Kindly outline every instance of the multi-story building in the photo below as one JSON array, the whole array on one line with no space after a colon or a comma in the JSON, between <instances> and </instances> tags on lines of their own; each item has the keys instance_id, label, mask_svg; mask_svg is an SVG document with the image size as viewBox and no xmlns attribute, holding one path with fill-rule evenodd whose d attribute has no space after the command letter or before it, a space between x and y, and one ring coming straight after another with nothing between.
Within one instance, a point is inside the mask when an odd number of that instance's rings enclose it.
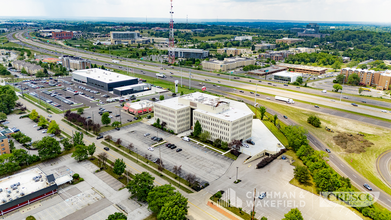
<instances>
[{"instance_id":1,"label":"multi-story building","mask_svg":"<svg viewBox=\"0 0 391 220\"><path fill-rule=\"evenodd\" d=\"M268 58L275 61L279 61L283 60L289 56L294 54L295 53L290 51L284 50L280 51L267 51L269 52L259 54L259 58L265 59L269 59Z\"/></svg>"},{"instance_id":2,"label":"multi-story building","mask_svg":"<svg viewBox=\"0 0 391 220\"><path fill-rule=\"evenodd\" d=\"M201 49L196 49L178 48L174 48L175 56L177 58L188 58L203 59L207 58L209 55L209 51Z\"/></svg>"},{"instance_id":3,"label":"multi-story building","mask_svg":"<svg viewBox=\"0 0 391 220\"><path fill-rule=\"evenodd\" d=\"M284 38L280 39L276 39L276 43L285 43L289 45L295 43L300 42L304 42L304 39L294 38Z\"/></svg>"},{"instance_id":4,"label":"multi-story building","mask_svg":"<svg viewBox=\"0 0 391 220\"><path fill-rule=\"evenodd\" d=\"M233 39L236 41L242 41L247 40L252 41L252 36L237 36Z\"/></svg>"},{"instance_id":5,"label":"multi-story building","mask_svg":"<svg viewBox=\"0 0 391 220\"><path fill-rule=\"evenodd\" d=\"M68 55L64 55L61 59L62 65L68 69L78 70L83 69L91 68L91 61L78 57L76 57Z\"/></svg>"},{"instance_id":6,"label":"multi-story building","mask_svg":"<svg viewBox=\"0 0 391 220\"><path fill-rule=\"evenodd\" d=\"M276 45L274 44L268 44L265 43L261 44L257 44L255 45L255 49L256 51L261 50L268 50L275 49L276 47Z\"/></svg>"},{"instance_id":7,"label":"multi-story building","mask_svg":"<svg viewBox=\"0 0 391 220\"><path fill-rule=\"evenodd\" d=\"M296 53L313 53L317 51L318 50L320 49L311 48L303 47L298 47L296 48L290 48L289 51Z\"/></svg>"},{"instance_id":8,"label":"multi-story building","mask_svg":"<svg viewBox=\"0 0 391 220\"><path fill-rule=\"evenodd\" d=\"M319 28L321 27L318 24L314 23L309 23L304 30L305 31L299 32L298 33L299 38L300 36L315 37L322 38L330 34L324 34L320 33Z\"/></svg>"},{"instance_id":9,"label":"multi-story building","mask_svg":"<svg viewBox=\"0 0 391 220\"><path fill-rule=\"evenodd\" d=\"M327 70L328 69L323 67L319 67L300 65L283 63L279 63L278 66L285 67L289 68L288 69L288 70L292 70L295 72L309 74L316 74L318 75L325 74Z\"/></svg>"},{"instance_id":10,"label":"multi-story building","mask_svg":"<svg viewBox=\"0 0 391 220\"><path fill-rule=\"evenodd\" d=\"M222 49L217 49L217 53L220 54L226 53L229 56L238 56L242 54L252 54L252 51L249 49L245 49L229 48L220 48Z\"/></svg>"},{"instance_id":11,"label":"multi-story building","mask_svg":"<svg viewBox=\"0 0 391 220\"><path fill-rule=\"evenodd\" d=\"M370 86L376 86L376 89L383 90L388 90L390 89L391 77L391 71L387 70L382 72L382 71L367 70L363 69L347 68L342 68L340 74L346 75L345 76L345 82L347 82L350 75L355 73L356 74L360 77L360 83L361 85Z\"/></svg>"},{"instance_id":12,"label":"multi-story building","mask_svg":"<svg viewBox=\"0 0 391 220\"><path fill-rule=\"evenodd\" d=\"M52 38L57 40L72 39L73 37L73 32L62 31L60 32L52 32Z\"/></svg>"},{"instance_id":13,"label":"multi-story building","mask_svg":"<svg viewBox=\"0 0 391 220\"><path fill-rule=\"evenodd\" d=\"M73 31L73 37L76 38L81 38L83 35L84 34L80 31Z\"/></svg>"},{"instance_id":14,"label":"multi-story building","mask_svg":"<svg viewBox=\"0 0 391 220\"><path fill-rule=\"evenodd\" d=\"M24 68L29 75L34 75L39 71L43 71L43 68L41 66L37 65L27 62L20 60L16 60L12 62L13 67L18 70L20 71Z\"/></svg>"},{"instance_id":15,"label":"multi-story building","mask_svg":"<svg viewBox=\"0 0 391 220\"><path fill-rule=\"evenodd\" d=\"M235 57L231 58L226 58L222 61L218 60L214 60L204 61L201 63L203 68L203 69L210 70L220 70L224 72L235 69L241 67L249 65L253 65L256 63L256 59L252 58L244 58Z\"/></svg>"},{"instance_id":16,"label":"multi-story building","mask_svg":"<svg viewBox=\"0 0 391 220\"><path fill-rule=\"evenodd\" d=\"M126 43L130 44L134 43L136 39L140 38L140 33L138 32L132 32L128 31L124 32L118 32L114 31L116 32L110 32L111 43L114 44L121 44Z\"/></svg>"},{"instance_id":17,"label":"multi-story building","mask_svg":"<svg viewBox=\"0 0 391 220\"><path fill-rule=\"evenodd\" d=\"M157 102L154 105L154 112L155 121L159 118L160 122L166 122L167 129L172 130L176 133L180 133L194 128L195 124L198 120L201 125L203 131L209 131L211 140L220 139L226 142L230 142L233 140L244 140L250 138L252 134L253 113L243 110L239 105L242 103L198 92L190 94Z\"/></svg>"},{"instance_id":18,"label":"multi-story building","mask_svg":"<svg viewBox=\"0 0 391 220\"><path fill-rule=\"evenodd\" d=\"M9 154L11 153L9 145L9 140L6 134L3 134L1 131L0 134L0 154Z\"/></svg>"}]
</instances>

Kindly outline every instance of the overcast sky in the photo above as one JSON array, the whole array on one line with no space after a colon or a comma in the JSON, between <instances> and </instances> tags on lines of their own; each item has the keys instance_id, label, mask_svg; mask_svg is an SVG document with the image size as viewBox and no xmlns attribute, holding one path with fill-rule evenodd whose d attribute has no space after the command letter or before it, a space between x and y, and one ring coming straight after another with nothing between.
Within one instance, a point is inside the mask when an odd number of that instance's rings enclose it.
<instances>
[{"instance_id":1,"label":"overcast sky","mask_svg":"<svg viewBox=\"0 0 391 220\"><path fill-rule=\"evenodd\" d=\"M175 18L186 18L187 14L190 22L194 19L254 19L277 20L316 21L343 21L378 22L391 23L391 18L388 13L391 7L391 1L387 0L173 0ZM0 0L1 10L0 16L33 16L57 18L104 17L115 17L130 18L134 17L163 18L169 18L170 0L62 0Z\"/></svg>"}]
</instances>

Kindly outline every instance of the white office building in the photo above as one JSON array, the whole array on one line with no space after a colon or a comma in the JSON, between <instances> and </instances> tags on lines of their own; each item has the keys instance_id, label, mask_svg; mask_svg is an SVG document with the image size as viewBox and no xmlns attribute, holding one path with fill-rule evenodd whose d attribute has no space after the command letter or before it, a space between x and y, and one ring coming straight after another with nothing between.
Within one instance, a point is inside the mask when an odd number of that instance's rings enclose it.
<instances>
[{"instance_id":1,"label":"white office building","mask_svg":"<svg viewBox=\"0 0 391 220\"><path fill-rule=\"evenodd\" d=\"M208 131L211 136L210 140L220 139L225 142L230 142L233 140L245 140L251 137L252 133L253 112L243 103L202 93L197 92L190 94L165 100L154 103L155 121L159 118L160 122L166 122L166 128L172 130L176 133L180 133L192 129L197 121L199 121L203 131Z\"/></svg>"},{"instance_id":2,"label":"white office building","mask_svg":"<svg viewBox=\"0 0 391 220\"><path fill-rule=\"evenodd\" d=\"M283 81L291 83L295 82L299 76L301 76L304 74L295 72L281 71L283 72L279 72L272 74L274 80Z\"/></svg>"},{"instance_id":3,"label":"white office building","mask_svg":"<svg viewBox=\"0 0 391 220\"><path fill-rule=\"evenodd\" d=\"M247 40L252 41L252 36L237 36L233 39L236 41L242 41Z\"/></svg>"}]
</instances>

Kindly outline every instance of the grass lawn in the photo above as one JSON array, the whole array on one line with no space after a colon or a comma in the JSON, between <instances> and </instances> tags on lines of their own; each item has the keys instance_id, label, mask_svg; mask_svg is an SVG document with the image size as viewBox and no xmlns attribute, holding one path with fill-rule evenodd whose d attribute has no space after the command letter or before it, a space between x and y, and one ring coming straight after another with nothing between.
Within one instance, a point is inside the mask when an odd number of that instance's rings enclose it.
<instances>
[{"instance_id":1,"label":"grass lawn","mask_svg":"<svg viewBox=\"0 0 391 220\"><path fill-rule=\"evenodd\" d=\"M157 220L157 216L158 215L152 214L151 215L144 219L145 220Z\"/></svg>"},{"instance_id":2,"label":"grass lawn","mask_svg":"<svg viewBox=\"0 0 391 220\"><path fill-rule=\"evenodd\" d=\"M106 172L113 177L118 180L123 184L126 186L127 184L127 178L123 175L120 176L116 174L113 172L113 168L107 165L106 164L106 168L99 172L101 172L105 171ZM98 167L101 165L99 159L93 156L94 157L89 158L88 160L94 164ZM113 162L109 160L108 159L106 163L113 165L115 163Z\"/></svg>"}]
</instances>

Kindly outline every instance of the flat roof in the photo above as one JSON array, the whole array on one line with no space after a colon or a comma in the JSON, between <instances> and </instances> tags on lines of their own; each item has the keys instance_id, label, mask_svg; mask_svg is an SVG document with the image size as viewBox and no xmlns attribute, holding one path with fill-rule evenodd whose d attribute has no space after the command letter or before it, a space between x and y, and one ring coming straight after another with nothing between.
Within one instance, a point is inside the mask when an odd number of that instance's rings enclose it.
<instances>
[{"instance_id":1,"label":"flat roof","mask_svg":"<svg viewBox=\"0 0 391 220\"><path fill-rule=\"evenodd\" d=\"M241 147L241 152L247 155L252 156L253 156L265 150L266 150L270 153L276 152L280 150L285 148L282 144L265 125L258 119L253 119L252 128L252 135L251 140L254 141L255 145L248 144L250 148Z\"/></svg>"},{"instance_id":2,"label":"flat roof","mask_svg":"<svg viewBox=\"0 0 391 220\"><path fill-rule=\"evenodd\" d=\"M132 103L126 103L124 107L128 107L134 109L140 109L148 107L153 107L154 103L151 101L147 100L143 100L138 102Z\"/></svg>"},{"instance_id":3,"label":"flat roof","mask_svg":"<svg viewBox=\"0 0 391 220\"><path fill-rule=\"evenodd\" d=\"M104 70L98 68L94 68L92 69L86 69L74 71L73 74L77 74L88 78L97 80L103 82L108 83L121 82L121 81L137 79L138 78L128 76L121 74Z\"/></svg>"},{"instance_id":4,"label":"flat roof","mask_svg":"<svg viewBox=\"0 0 391 220\"><path fill-rule=\"evenodd\" d=\"M205 52L209 52L206 50L200 49L196 49L182 48L174 48L174 51L178 51L189 52L193 52L197 53L198 52L200 53L203 52L201 53Z\"/></svg>"},{"instance_id":5,"label":"flat roof","mask_svg":"<svg viewBox=\"0 0 391 220\"><path fill-rule=\"evenodd\" d=\"M302 73L292 72L284 71L280 71L282 72L278 72L271 75L276 76L280 76L289 77L296 76L300 76L304 75Z\"/></svg>"},{"instance_id":6,"label":"flat roof","mask_svg":"<svg viewBox=\"0 0 391 220\"><path fill-rule=\"evenodd\" d=\"M0 179L0 188L4 191L0 193L0 201L3 205L3 198L8 202L12 199L11 201L16 199L22 197L20 193L24 193L24 195L27 195L50 186L47 180L46 174L40 169L36 167L20 173ZM20 183L16 190L11 189L11 185ZM38 182L32 179L37 176L41 176ZM7 197L8 193L11 196ZM19 191L19 193L16 192Z\"/></svg>"},{"instance_id":7,"label":"flat roof","mask_svg":"<svg viewBox=\"0 0 391 220\"><path fill-rule=\"evenodd\" d=\"M303 65L289 64L285 63L281 63L277 65L280 66L284 66L286 67L297 68L310 70L321 71L326 70L329 68L319 67L307 66Z\"/></svg>"},{"instance_id":8,"label":"flat roof","mask_svg":"<svg viewBox=\"0 0 391 220\"><path fill-rule=\"evenodd\" d=\"M142 86L146 86L151 87L150 84L144 83L140 83L142 84L137 84L125 86L119 87L114 88L114 89L119 91L123 91L131 89L135 87Z\"/></svg>"}]
</instances>

